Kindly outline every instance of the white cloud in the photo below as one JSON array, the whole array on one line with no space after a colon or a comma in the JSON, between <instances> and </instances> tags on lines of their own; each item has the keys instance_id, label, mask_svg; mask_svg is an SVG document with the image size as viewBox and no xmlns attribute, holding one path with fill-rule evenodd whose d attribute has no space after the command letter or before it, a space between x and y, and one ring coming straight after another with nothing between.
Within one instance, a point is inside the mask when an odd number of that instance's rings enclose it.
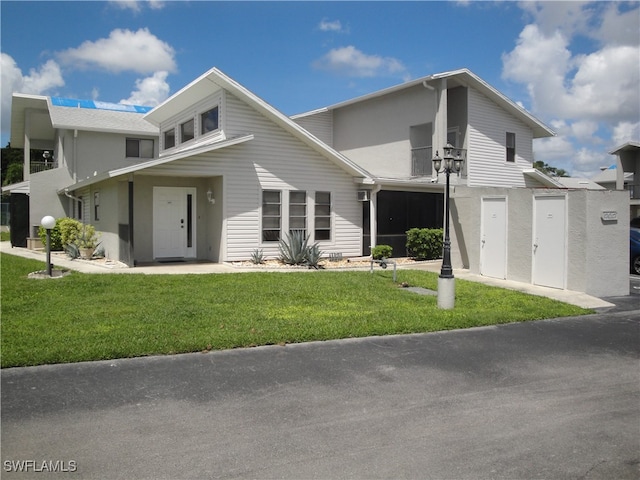
<instances>
[{"instance_id":1,"label":"white cloud","mask_svg":"<svg viewBox=\"0 0 640 480\"><path fill-rule=\"evenodd\" d=\"M598 129L598 123L594 121L588 120L583 121L578 121L571 124L571 132L574 137L579 141L584 142L591 142L595 139L597 143L597 138L595 135Z\"/></svg>"},{"instance_id":2,"label":"white cloud","mask_svg":"<svg viewBox=\"0 0 640 480\"><path fill-rule=\"evenodd\" d=\"M598 29L593 32L593 37L599 40L604 44L627 45L636 45L640 44L639 14L637 8L631 9L625 12L620 12L620 4L612 2L606 5L606 9L602 17L602 21Z\"/></svg>"},{"instance_id":3,"label":"white cloud","mask_svg":"<svg viewBox=\"0 0 640 480\"><path fill-rule=\"evenodd\" d=\"M581 1L566 1L562 2L554 1L539 1L537 2L524 2L520 3L521 8L532 16L535 23L545 36L553 35L556 31L561 31L567 36L586 31L591 13L588 6L589 2Z\"/></svg>"},{"instance_id":4,"label":"white cloud","mask_svg":"<svg viewBox=\"0 0 640 480\"><path fill-rule=\"evenodd\" d=\"M318 25L319 30L327 32L341 32L345 33L348 32L348 29L344 28L339 20L330 21L324 18Z\"/></svg>"},{"instance_id":5,"label":"white cloud","mask_svg":"<svg viewBox=\"0 0 640 480\"><path fill-rule=\"evenodd\" d=\"M523 28L513 50L503 55L503 78L526 86L534 113L543 120L555 122L558 138L536 142L537 160L569 162L567 170L585 174L592 167L596 173L600 164L607 161L606 148L638 137L638 128L633 126L640 124L640 70L637 65L640 58L640 18L638 4L627 4L600 2L528 2L519 4L532 17L533 22ZM583 39L588 38L598 42L591 49L579 54L572 51L578 45L583 49L590 44Z\"/></svg>"},{"instance_id":6,"label":"white cloud","mask_svg":"<svg viewBox=\"0 0 640 480\"><path fill-rule=\"evenodd\" d=\"M558 135L560 136L537 140L534 144L534 155L536 160L541 160L547 163L552 164L566 158L572 154L573 150L573 144L564 136Z\"/></svg>"},{"instance_id":7,"label":"white cloud","mask_svg":"<svg viewBox=\"0 0 640 480\"><path fill-rule=\"evenodd\" d=\"M573 172L573 176L590 178L600 171L600 167L610 165L613 161L613 157L609 155L606 151L588 149L583 147L572 154Z\"/></svg>"},{"instance_id":8,"label":"white cloud","mask_svg":"<svg viewBox=\"0 0 640 480\"><path fill-rule=\"evenodd\" d=\"M640 121L636 122L621 122L614 126L612 134L613 139L612 146L618 146L623 144L630 140L640 140Z\"/></svg>"},{"instance_id":9,"label":"white cloud","mask_svg":"<svg viewBox=\"0 0 640 480\"><path fill-rule=\"evenodd\" d=\"M318 69L328 71L336 74L354 77L370 77L390 74L394 75L406 73L406 69L400 61L391 57L383 57L376 55L367 55L353 46L348 46L330 50L327 54L314 62L313 66Z\"/></svg>"},{"instance_id":10,"label":"white cloud","mask_svg":"<svg viewBox=\"0 0 640 480\"><path fill-rule=\"evenodd\" d=\"M161 40L144 28L134 32L129 30L117 29L112 31L108 38L103 38L94 42L86 41L77 48L72 48L58 53L58 56L63 63L78 68L99 68L115 73L126 71L132 71L143 74L147 74L159 71L175 71L176 66L174 58L175 52L171 46Z\"/></svg>"},{"instance_id":11,"label":"white cloud","mask_svg":"<svg viewBox=\"0 0 640 480\"><path fill-rule=\"evenodd\" d=\"M161 103L168 98L170 87L166 80L168 73L167 71L160 71L155 73L150 77L135 80L136 91L131 92L130 98L121 100L119 103L134 105L155 106Z\"/></svg>"},{"instance_id":12,"label":"white cloud","mask_svg":"<svg viewBox=\"0 0 640 480\"><path fill-rule=\"evenodd\" d=\"M142 10L142 6L147 5L153 9L160 9L164 7L164 1L158 0L112 0L108 2L122 9L128 9L133 11L137 13Z\"/></svg>"},{"instance_id":13,"label":"white cloud","mask_svg":"<svg viewBox=\"0 0 640 480\"><path fill-rule=\"evenodd\" d=\"M1 88L1 117L0 122L2 126L3 133L9 130L10 124L12 93L44 94L55 88L64 86L65 82L62 76L59 65L53 60L48 61L38 69L31 69L28 75L24 75L12 57L4 53L0 53Z\"/></svg>"}]
</instances>

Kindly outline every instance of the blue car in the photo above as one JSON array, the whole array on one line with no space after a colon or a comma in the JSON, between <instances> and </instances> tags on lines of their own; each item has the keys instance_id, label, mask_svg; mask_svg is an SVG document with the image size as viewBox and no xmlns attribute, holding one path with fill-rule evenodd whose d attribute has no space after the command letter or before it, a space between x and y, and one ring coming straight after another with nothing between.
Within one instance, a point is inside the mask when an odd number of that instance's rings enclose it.
<instances>
[{"instance_id":1,"label":"blue car","mask_svg":"<svg viewBox=\"0 0 640 480\"><path fill-rule=\"evenodd\" d=\"M636 228L632 226L630 230L630 251L631 269L631 273L638 275L640 275L640 228Z\"/></svg>"}]
</instances>

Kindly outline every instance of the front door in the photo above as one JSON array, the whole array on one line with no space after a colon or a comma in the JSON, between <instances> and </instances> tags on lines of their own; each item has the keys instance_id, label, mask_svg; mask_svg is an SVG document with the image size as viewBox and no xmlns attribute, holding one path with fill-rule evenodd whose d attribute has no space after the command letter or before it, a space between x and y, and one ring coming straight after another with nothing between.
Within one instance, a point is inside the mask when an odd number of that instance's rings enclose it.
<instances>
[{"instance_id":1,"label":"front door","mask_svg":"<svg viewBox=\"0 0 640 480\"><path fill-rule=\"evenodd\" d=\"M195 189L180 187L154 187L153 192L153 244L154 258L160 259L175 258L195 257L194 233L195 229Z\"/></svg>"},{"instance_id":2,"label":"front door","mask_svg":"<svg viewBox=\"0 0 640 480\"><path fill-rule=\"evenodd\" d=\"M537 196L534 201L534 233L533 256L533 283L537 285L559 288L565 288L566 266L566 196Z\"/></svg>"},{"instance_id":3,"label":"front door","mask_svg":"<svg viewBox=\"0 0 640 480\"><path fill-rule=\"evenodd\" d=\"M506 279L507 238L506 217L506 198L482 198L482 210L480 271L481 275L495 278Z\"/></svg>"}]
</instances>

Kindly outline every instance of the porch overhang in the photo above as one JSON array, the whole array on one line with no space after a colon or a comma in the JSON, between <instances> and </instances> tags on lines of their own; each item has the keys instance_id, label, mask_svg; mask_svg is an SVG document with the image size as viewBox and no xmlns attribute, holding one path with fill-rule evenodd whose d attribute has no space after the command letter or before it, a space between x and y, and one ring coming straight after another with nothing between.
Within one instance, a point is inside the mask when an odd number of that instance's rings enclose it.
<instances>
[{"instance_id":1,"label":"porch overhang","mask_svg":"<svg viewBox=\"0 0 640 480\"><path fill-rule=\"evenodd\" d=\"M27 181L20 182L2 187L2 193L8 193L25 194L30 195L30 183L27 179Z\"/></svg>"},{"instance_id":2,"label":"porch overhang","mask_svg":"<svg viewBox=\"0 0 640 480\"><path fill-rule=\"evenodd\" d=\"M157 159L152 160L128 167L113 170L84 179L62 188L57 191L58 195L84 188L106 180L151 169L184 158L237 145L254 139L254 134L250 134L208 144L200 145L195 148L183 151Z\"/></svg>"},{"instance_id":3,"label":"porch overhang","mask_svg":"<svg viewBox=\"0 0 640 480\"><path fill-rule=\"evenodd\" d=\"M523 174L528 177L542 184L543 186L553 188L566 188L563 184L546 175L535 168L523 170Z\"/></svg>"}]
</instances>

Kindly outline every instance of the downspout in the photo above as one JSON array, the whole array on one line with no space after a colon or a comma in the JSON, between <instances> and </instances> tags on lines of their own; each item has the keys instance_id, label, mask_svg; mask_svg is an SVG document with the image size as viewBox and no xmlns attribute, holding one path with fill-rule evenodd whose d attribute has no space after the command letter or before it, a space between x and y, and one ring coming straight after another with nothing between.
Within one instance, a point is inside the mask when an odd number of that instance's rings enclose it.
<instances>
[{"instance_id":1,"label":"downspout","mask_svg":"<svg viewBox=\"0 0 640 480\"><path fill-rule=\"evenodd\" d=\"M69 188L65 188L64 193L67 197L80 203L80 208L83 208L82 201L82 199L77 197L72 196L69 192ZM72 216L74 211L73 207L73 203L72 206L71 210Z\"/></svg>"},{"instance_id":2,"label":"downspout","mask_svg":"<svg viewBox=\"0 0 640 480\"><path fill-rule=\"evenodd\" d=\"M78 130L74 128L73 143L72 164L73 178L74 184L77 180L77 142Z\"/></svg>"},{"instance_id":3,"label":"downspout","mask_svg":"<svg viewBox=\"0 0 640 480\"><path fill-rule=\"evenodd\" d=\"M382 186L377 184L371 191L370 208L370 213L369 211L370 219L370 249L372 254L373 249L376 245L377 229L377 193L381 190Z\"/></svg>"}]
</instances>

